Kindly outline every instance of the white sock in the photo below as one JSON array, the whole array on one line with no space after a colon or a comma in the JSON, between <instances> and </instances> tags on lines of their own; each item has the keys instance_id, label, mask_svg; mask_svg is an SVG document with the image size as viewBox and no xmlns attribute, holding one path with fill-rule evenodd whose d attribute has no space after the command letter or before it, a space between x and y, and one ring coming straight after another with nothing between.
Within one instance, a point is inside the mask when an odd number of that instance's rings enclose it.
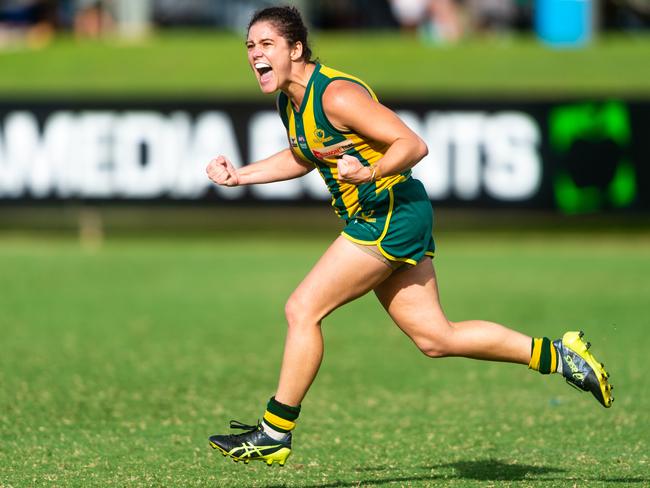
<instances>
[{"instance_id":1,"label":"white sock","mask_svg":"<svg viewBox=\"0 0 650 488\"><path fill-rule=\"evenodd\" d=\"M274 429L268 424L263 419L262 424L263 430L268 436L277 441L283 441L288 437L289 433L281 432Z\"/></svg>"}]
</instances>

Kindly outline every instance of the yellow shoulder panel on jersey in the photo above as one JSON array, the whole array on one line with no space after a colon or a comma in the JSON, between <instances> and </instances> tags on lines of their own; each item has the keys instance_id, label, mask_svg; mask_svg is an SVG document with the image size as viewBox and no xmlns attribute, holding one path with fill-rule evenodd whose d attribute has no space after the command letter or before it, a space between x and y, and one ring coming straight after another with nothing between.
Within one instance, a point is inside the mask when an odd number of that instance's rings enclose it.
<instances>
[{"instance_id":1,"label":"yellow shoulder panel on jersey","mask_svg":"<svg viewBox=\"0 0 650 488\"><path fill-rule=\"evenodd\" d=\"M377 100L377 97L373 90L362 80L356 77L340 71L321 65L320 73L330 78L343 78L351 80L356 82L364 86L374 99Z\"/></svg>"}]
</instances>

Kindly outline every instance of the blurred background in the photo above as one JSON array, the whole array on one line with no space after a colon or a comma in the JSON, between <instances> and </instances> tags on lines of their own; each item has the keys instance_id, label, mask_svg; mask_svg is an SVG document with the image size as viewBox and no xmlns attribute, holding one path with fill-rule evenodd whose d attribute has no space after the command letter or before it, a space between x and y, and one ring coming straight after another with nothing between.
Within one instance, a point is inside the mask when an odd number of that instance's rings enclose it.
<instances>
[{"instance_id":1,"label":"blurred background","mask_svg":"<svg viewBox=\"0 0 650 488\"><path fill-rule=\"evenodd\" d=\"M219 189L205 179L204 166L216 154L227 154L238 166L284 148L286 139L271 99L262 97L247 66L243 42L250 14L272 2L253 0L3 0L0 4L0 230L50 230L88 234L175 227L222 230L231 225L240 225L251 208L273 215L285 215L284 208L297 206L307 225L338 226L327 208L329 198L317 176L255 188ZM429 143L430 155L416 169L436 207L449 209L450 224L473 226L484 222L510 224L561 225L647 225L650 208L650 62L650 3L644 0L304 0L295 2L309 22L315 52L322 62L361 77Z\"/></svg>"},{"instance_id":2,"label":"blurred background","mask_svg":"<svg viewBox=\"0 0 650 488\"><path fill-rule=\"evenodd\" d=\"M501 0L497 1L457 0L300 0L286 3L297 6L315 29L402 29L409 32L420 31L424 38L445 42L456 41L479 34L494 33L530 32L534 29L544 37L548 31L574 33L574 39L567 36L564 42L573 43L581 37L588 38L592 32L641 32L648 27L650 5L645 0L590 0L578 1L556 0ZM5 45L25 37L30 42L44 41L58 32L71 32L82 38L93 38L114 34L134 36L183 27L243 32L254 10L279 3L265 0L135 0L3 0L0 12L3 28L3 41Z\"/></svg>"},{"instance_id":3,"label":"blurred background","mask_svg":"<svg viewBox=\"0 0 650 488\"><path fill-rule=\"evenodd\" d=\"M479 317L508 325L531 336L560 337L567 330L583 328L616 385L616 404L607 411L556 380L544 381L513 366L456 359L434 361L420 356L369 294L326 319L327 353L318 378L304 404L295 463L282 470L243 470L208 451L207 436L226 428L229 418L254 423L276 382L285 330L283 307L287 297L342 229L316 172L298 180L243 188L221 189L209 183L204 168L215 155L224 154L239 166L286 148L287 140L272 97L262 96L246 59L245 28L252 11L271 2L248 0L0 0L0 486L385 486L487 486L648 486L650 387L648 377L650 270L650 1L642 0L305 0L296 2L311 26L312 49L322 63L360 77L428 143L429 155L414 168L435 206L436 269L443 304L451 321ZM370 417L373 443L367 438Z\"/></svg>"}]
</instances>

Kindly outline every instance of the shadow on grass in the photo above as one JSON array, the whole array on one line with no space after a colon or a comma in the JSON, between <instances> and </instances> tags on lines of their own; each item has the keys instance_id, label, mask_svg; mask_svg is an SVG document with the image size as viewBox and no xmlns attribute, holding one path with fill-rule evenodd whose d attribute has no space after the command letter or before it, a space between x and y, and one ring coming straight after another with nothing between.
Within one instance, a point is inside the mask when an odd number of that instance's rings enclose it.
<instances>
[{"instance_id":1,"label":"shadow on grass","mask_svg":"<svg viewBox=\"0 0 650 488\"><path fill-rule=\"evenodd\" d=\"M522 464L510 464L494 459L486 459L488 460L466 461L459 461L447 464L431 466L429 469L434 470L442 468L454 468L457 478L486 481L513 481L524 480L528 475L535 476L544 475L550 473L556 473L565 471L559 468L542 466L534 466Z\"/></svg>"},{"instance_id":2,"label":"shadow on grass","mask_svg":"<svg viewBox=\"0 0 650 488\"><path fill-rule=\"evenodd\" d=\"M354 487L369 485L380 485L384 483L391 483L444 480L456 480L460 479L482 481L559 481L568 483L576 480L572 477L566 477L556 473L565 473L564 469L542 466L536 466L521 464L511 464L495 459L472 461L459 461L451 463L420 467L415 469L431 471L429 474L406 476L389 476L393 468L380 466L370 467L360 467L355 470L361 472L376 472L379 476L351 481L333 481L300 486L307 488L321 488ZM583 481L593 481L615 483L647 483L650 479L646 477L613 477L587 478L579 477ZM445 470L453 468L453 473L437 474L436 471ZM285 488L284 484L267 486L267 488Z\"/></svg>"},{"instance_id":3,"label":"shadow on grass","mask_svg":"<svg viewBox=\"0 0 650 488\"><path fill-rule=\"evenodd\" d=\"M521 464L510 464L494 459L472 461L459 461L452 463L431 466L426 468L433 471L442 468L454 468L457 479L463 479L483 481L519 481L523 480L554 481L563 481L568 482L577 480L572 476L555 475L545 476L551 473L563 473L567 470L554 467L536 466ZM646 483L650 481L649 477L602 477L579 477L580 480L614 483Z\"/></svg>"}]
</instances>

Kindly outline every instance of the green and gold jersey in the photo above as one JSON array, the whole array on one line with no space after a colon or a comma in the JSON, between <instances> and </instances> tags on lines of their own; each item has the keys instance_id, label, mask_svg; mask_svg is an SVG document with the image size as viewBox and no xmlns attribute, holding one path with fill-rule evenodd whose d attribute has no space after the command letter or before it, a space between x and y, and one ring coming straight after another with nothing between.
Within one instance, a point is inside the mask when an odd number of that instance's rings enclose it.
<instances>
[{"instance_id":1,"label":"green and gold jersey","mask_svg":"<svg viewBox=\"0 0 650 488\"><path fill-rule=\"evenodd\" d=\"M347 80L363 86L376 101L376 96L369 86L359 79L317 63L307 85L305 95L299 110L295 109L286 94L281 93L278 98L278 110L287 131L291 149L299 158L314 165L324 180L332 196L332 204L338 216L347 221L359 212L365 212L373 209L373 203L381 192L410 177L410 169L397 175L383 177L374 182L357 185L337 182L337 161L345 154L353 156L366 166L372 166L385 155L387 145L368 140L362 136L353 132L341 132L334 128L325 115L322 104L322 96L329 83L335 80Z\"/></svg>"}]
</instances>

